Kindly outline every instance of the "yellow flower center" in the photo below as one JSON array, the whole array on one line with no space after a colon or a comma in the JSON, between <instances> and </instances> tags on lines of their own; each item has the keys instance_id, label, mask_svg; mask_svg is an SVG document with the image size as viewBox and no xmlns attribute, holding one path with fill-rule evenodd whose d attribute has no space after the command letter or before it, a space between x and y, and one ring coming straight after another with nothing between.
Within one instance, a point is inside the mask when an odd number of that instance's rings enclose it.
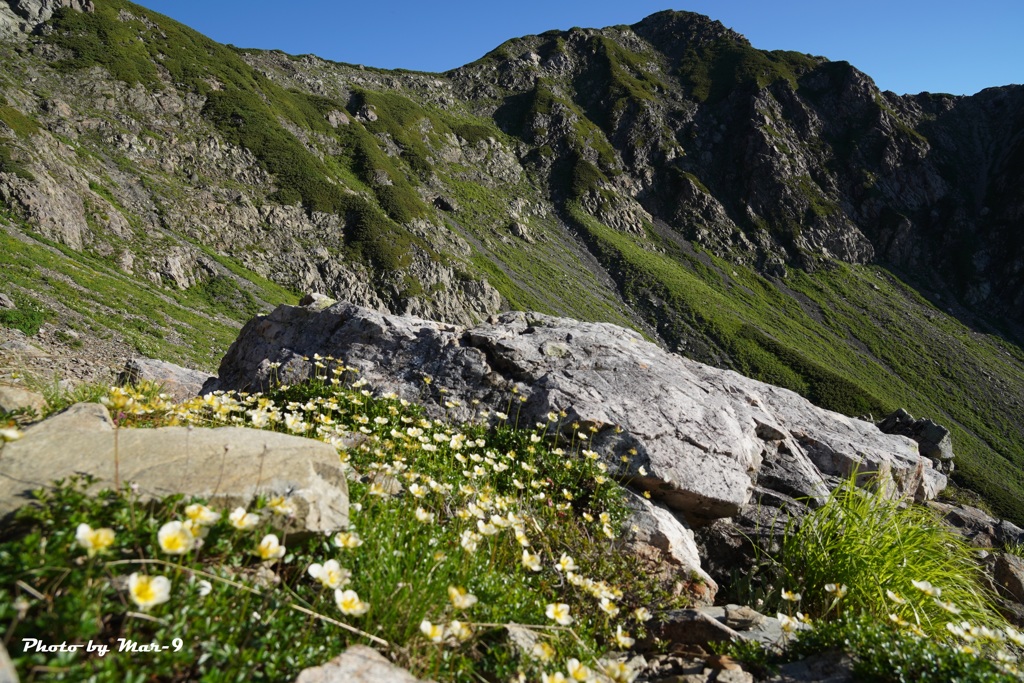
<instances>
[{"instance_id":1,"label":"yellow flower center","mask_svg":"<svg viewBox=\"0 0 1024 683\"><path fill-rule=\"evenodd\" d=\"M150 579L146 577L141 577L136 585L134 593L137 600L140 604L145 604L154 600L155 598L155 592L152 587Z\"/></svg>"}]
</instances>

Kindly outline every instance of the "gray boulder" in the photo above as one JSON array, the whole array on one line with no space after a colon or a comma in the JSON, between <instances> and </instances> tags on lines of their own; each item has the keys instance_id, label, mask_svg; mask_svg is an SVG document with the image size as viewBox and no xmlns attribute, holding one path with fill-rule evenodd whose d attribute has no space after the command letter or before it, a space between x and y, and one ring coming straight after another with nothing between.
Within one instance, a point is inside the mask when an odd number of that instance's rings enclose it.
<instances>
[{"instance_id":1,"label":"gray boulder","mask_svg":"<svg viewBox=\"0 0 1024 683\"><path fill-rule=\"evenodd\" d=\"M931 500L928 505L945 519L944 520L975 546L981 548L998 548L1007 546L1024 544L1024 530L1008 521L996 519L980 509L965 504L955 505Z\"/></svg>"},{"instance_id":2,"label":"gray boulder","mask_svg":"<svg viewBox=\"0 0 1024 683\"><path fill-rule=\"evenodd\" d=\"M31 491L80 472L96 476L95 488L113 488L115 479L115 442L120 482L136 485L143 500L179 493L206 498L225 508L248 505L257 494L289 497L296 508L293 516L282 524L291 530L328 533L348 526L348 499L347 480L335 449L322 442L274 432L232 427L214 429L177 427L116 430L104 405L82 403L25 430L23 438L5 445L0 458L0 519L28 502Z\"/></svg>"},{"instance_id":3,"label":"gray boulder","mask_svg":"<svg viewBox=\"0 0 1024 683\"><path fill-rule=\"evenodd\" d=\"M479 408L511 412L521 425L547 421L550 413L566 412L558 427L567 435L584 433L592 449L602 454L615 475L693 521L733 516L748 500L765 457L782 454L803 479L797 489L819 497L823 492L820 473L843 476L853 471L878 470L890 476L895 490L918 499L933 497L946 483L907 437L883 434L872 424L818 408L795 393L665 352L633 331L603 323L588 323L524 312L505 313L471 329L374 311L341 302L324 310L284 305L247 323L221 363L219 377L203 389L261 390L275 381L295 384L314 375L314 354L329 355L357 368L373 387L423 404L433 416L458 420L471 418Z\"/></svg>"},{"instance_id":4,"label":"gray boulder","mask_svg":"<svg viewBox=\"0 0 1024 683\"><path fill-rule=\"evenodd\" d=\"M928 419L916 419L902 408L897 410L878 423L879 430L887 434L899 434L913 439L917 444L921 455L935 461L936 465L946 473L952 472L953 467L954 455L950 433L948 429Z\"/></svg>"},{"instance_id":5,"label":"gray boulder","mask_svg":"<svg viewBox=\"0 0 1024 683\"><path fill-rule=\"evenodd\" d=\"M161 391L177 402L185 401L198 395L204 384L210 377L209 373L182 367L169 362L147 358L135 358L127 361L124 368L118 376L117 383L122 386L127 385L136 386L144 380L160 386Z\"/></svg>"},{"instance_id":6,"label":"gray boulder","mask_svg":"<svg viewBox=\"0 0 1024 683\"><path fill-rule=\"evenodd\" d=\"M382 655L372 648L362 645L353 645L341 654L323 665L302 671L293 683L419 683L420 679L391 663Z\"/></svg>"}]
</instances>

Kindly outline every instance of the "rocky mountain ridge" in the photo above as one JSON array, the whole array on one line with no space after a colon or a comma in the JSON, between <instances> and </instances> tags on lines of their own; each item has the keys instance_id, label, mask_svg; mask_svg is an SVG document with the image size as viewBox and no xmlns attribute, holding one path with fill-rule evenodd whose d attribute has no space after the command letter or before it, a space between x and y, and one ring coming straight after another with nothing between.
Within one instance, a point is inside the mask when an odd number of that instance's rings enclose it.
<instances>
[{"instance_id":1,"label":"rocky mountain ridge","mask_svg":"<svg viewBox=\"0 0 1024 683\"><path fill-rule=\"evenodd\" d=\"M445 74L392 72L288 55L223 47L164 17L121 0L97 0L94 6L10 1L0 11L23 20L0 45L7 69L0 76L0 206L6 287L17 305L8 319L24 321L40 309L46 335L107 336L142 354L211 367L245 319L303 291L321 291L368 307L468 324L509 307L627 325L685 355L798 391L828 408L854 415L887 414L898 406L950 426L961 460L958 482L981 490L1011 515L1024 485L1024 436L1018 418L1024 391L1024 353L1012 341L1022 308L1019 230L1020 87L993 89L971 98L883 93L851 65L795 53L759 51L717 22L689 13L659 13L633 26L553 32L509 41L479 61Z\"/></svg>"}]
</instances>

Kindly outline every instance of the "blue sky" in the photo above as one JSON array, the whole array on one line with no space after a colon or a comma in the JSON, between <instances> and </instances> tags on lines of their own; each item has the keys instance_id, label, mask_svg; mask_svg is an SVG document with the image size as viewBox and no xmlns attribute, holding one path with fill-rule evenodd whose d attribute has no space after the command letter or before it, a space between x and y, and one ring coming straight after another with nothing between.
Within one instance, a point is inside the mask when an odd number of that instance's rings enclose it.
<instances>
[{"instance_id":1,"label":"blue sky","mask_svg":"<svg viewBox=\"0 0 1024 683\"><path fill-rule=\"evenodd\" d=\"M501 2L457 0L416 1L358 0L143 0L140 4L167 15L223 43L231 43L241 47L276 48L294 54L313 53L332 60L388 68L442 71L473 61L509 38L556 29L630 24L665 8L704 13L746 36L757 48L793 50L850 62L873 78L880 88L903 94L925 91L971 94L986 87L1024 82L1024 0L981 0L972 3L947 0L860 0L853 2L822 0L693 0L685 4L645 0L518 0Z\"/></svg>"}]
</instances>

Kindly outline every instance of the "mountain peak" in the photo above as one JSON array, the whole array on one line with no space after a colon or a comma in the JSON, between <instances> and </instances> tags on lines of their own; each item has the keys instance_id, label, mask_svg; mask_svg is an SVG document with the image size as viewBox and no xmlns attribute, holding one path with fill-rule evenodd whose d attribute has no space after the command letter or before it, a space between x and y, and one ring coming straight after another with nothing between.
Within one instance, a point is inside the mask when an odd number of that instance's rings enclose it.
<instances>
[{"instance_id":1,"label":"mountain peak","mask_svg":"<svg viewBox=\"0 0 1024 683\"><path fill-rule=\"evenodd\" d=\"M632 26L634 32L646 39L668 56L679 56L689 48L697 48L709 45L723 39L746 46L750 45L749 41L742 35L727 27L718 21L697 13L672 10L665 10L651 15Z\"/></svg>"}]
</instances>

